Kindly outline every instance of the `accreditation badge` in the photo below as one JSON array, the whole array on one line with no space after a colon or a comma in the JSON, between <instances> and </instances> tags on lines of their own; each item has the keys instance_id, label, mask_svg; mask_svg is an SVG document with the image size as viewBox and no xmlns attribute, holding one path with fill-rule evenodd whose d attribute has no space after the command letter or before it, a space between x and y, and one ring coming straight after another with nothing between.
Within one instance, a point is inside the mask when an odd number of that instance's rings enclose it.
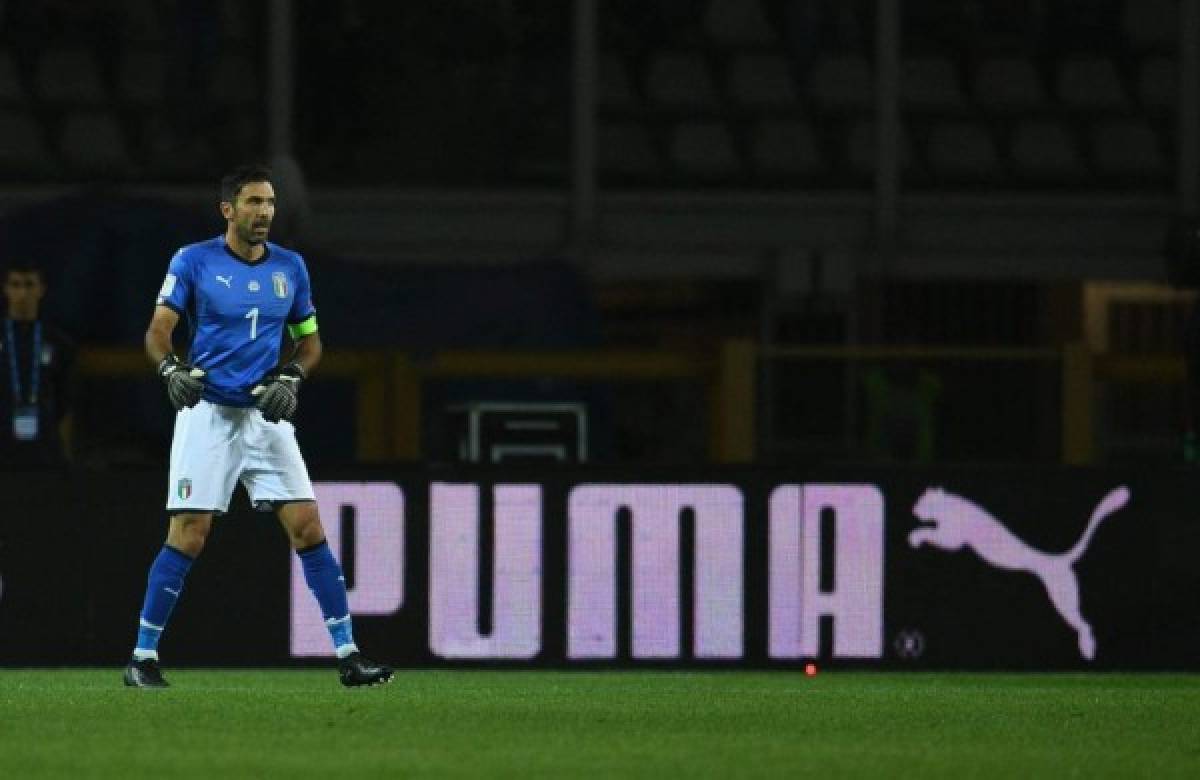
<instances>
[{"instance_id":1,"label":"accreditation badge","mask_svg":"<svg viewBox=\"0 0 1200 780\"><path fill-rule=\"evenodd\" d=\"M13 411L13 437L19 441L32 441L38 439L39 429L39 408L35 405L17 405Z\"/></svg>"}]
</instances>

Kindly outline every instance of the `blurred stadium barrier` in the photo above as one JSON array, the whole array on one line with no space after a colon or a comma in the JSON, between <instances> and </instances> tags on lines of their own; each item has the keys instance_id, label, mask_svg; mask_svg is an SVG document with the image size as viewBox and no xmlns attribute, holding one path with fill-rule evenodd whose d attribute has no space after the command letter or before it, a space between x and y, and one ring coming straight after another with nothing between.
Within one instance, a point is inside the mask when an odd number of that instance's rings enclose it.
<instances>
[{"instance_id":1,"label":"blurred stadium barrier","mask_svg":"<svg viewBox=\"0 0 1200 780\"><path fill-rule=\"evenodd\" d=\"M677 460L694 463L803 462L1028 462L1085 464L1123 457L1121 432L1135 426L1170 437L1180 418L1179 405L1148 403L1166 392L1180 402L1185 373L1181 356L1095 354L1082 342L1059 349L924 347L760 347L747 340L728 340L710 354L648 350L446 351L424 356L385 350L330 350L311 384L315 390L341 384L340 395L353 407L352 424L338 418L326 403L301 408L321 438L311 458L336 450L329 438L351 437L344 461L375 462L416 460L444 454L430 439L441 434L432 418L443 412L431 399L441 384L454 381L571 380L583 388L691 386L701 393L700 418L685 420L700 446L675 450ZM159 390L137 349L89 348L80 353L82 383L135 382L153 400ZM77 422L74 434L79 441L104 439L98 429L113 419L92 409ZM647 435L662 438L685 435L677 429L657 428L651 419ZM623 452L601 450L597 460L621 460ZM169 410L161 403L165 423L169 426Z\"/></svg>"}]
</instances>

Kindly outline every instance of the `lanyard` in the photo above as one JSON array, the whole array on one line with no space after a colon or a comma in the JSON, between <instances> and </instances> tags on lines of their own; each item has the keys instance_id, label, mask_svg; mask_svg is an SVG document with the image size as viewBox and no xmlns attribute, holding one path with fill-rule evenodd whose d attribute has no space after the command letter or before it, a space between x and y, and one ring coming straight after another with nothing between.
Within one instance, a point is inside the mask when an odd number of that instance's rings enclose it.
<instances>
[{"instance_id":1,"label":"lanyard","mask_svg":"<svg viewBox=\"0 0 1200 780\"><path fill-rule=\"evenodd\" d=\"M14 405L19 405L23 403L19 371L17 363L16 342L13 323L12 319L5 319L6 348L8 355L13 401ZM41 353L41 322L36 320L33 326L32 339L30 382L30 396L29 403L37 405L40 379Z\"/></svg>"}]
</instances>

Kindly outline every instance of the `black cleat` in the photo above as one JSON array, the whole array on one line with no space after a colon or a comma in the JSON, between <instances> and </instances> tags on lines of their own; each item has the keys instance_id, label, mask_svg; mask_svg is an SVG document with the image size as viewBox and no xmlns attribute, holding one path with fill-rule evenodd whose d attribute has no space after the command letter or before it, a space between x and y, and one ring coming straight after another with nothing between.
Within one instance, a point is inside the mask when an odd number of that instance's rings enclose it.
<instances>
[{"instance_id":1,"label":"black cleat","mask_svg":"<svg viewBox=\"0 0 1200 780\"><path fill-rule=\"evenodd\" d=\"M124 685L128 687L144 688L149 689L166 688L170 686L163 677L159 668L157 660L151 659L140 660L134 659L126 667L124 673Z\"/></svg>"},{"instance_id":2,"label":"black cleat","mask_svg":"<svg viewBox=\"0 0 1200 780\"><path fill-rule=\"evenodd\" d=\"M357 651L339 661L339 677L342 684L347 687L370 686L389 682L393 676L393 671L390 667L378 664L364 657Z\"/></svg>"}]
</instances>

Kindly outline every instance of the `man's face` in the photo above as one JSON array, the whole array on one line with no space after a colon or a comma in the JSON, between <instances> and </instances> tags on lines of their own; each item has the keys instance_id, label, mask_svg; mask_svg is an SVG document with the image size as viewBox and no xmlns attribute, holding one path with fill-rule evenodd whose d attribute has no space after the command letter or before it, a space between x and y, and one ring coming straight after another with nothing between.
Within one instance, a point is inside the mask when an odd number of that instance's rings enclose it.
<instances>
[{"instance_id":1,"label":"man's face","mask_svg":"<svg viewBox=\"0 0 1200 780\"><path fill-rule=\"evenodd\" d=\"M45 286L39 273L34 271L9 271L6 277L4 289L8 304L8 317L15 320L33 320L37 318L40 302L45 292Z\"/></svg>"},{"instance_id":2,"label":"man's face","mask_svg":"<svg viewBox=\"0 0 1200 780\"><path fill-rule=\"evenodd\" d=\"M252 245L260 244L266 241L275 210L275 195L272 185L268 182L248 182L237 194L233 203L225 202L221 203L223 215L233 227L237 236L240 240Z\"/></svg>"}]
</instances>

